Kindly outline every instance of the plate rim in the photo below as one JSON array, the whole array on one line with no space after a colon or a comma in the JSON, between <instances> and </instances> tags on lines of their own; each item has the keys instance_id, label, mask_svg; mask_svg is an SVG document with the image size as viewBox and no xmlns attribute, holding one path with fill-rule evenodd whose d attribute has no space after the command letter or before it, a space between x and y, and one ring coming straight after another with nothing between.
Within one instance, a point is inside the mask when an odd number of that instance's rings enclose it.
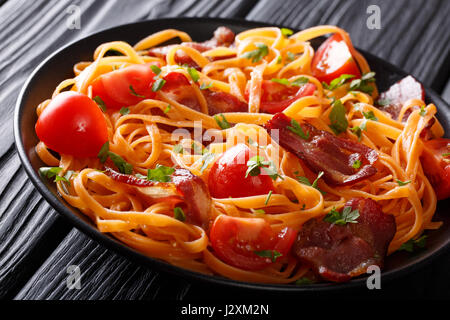
<instances>
[{"instance_id":1,"label":"plate rim","mask_svg":"<svg viewBox=\"0 0 450 320\"><path fill-rule=\"evenodd\" d=\"M159 22L167 23L174 22L182 22L186 23L198 21L205 22L219 22L229 26L244 25L249 28L266 27L286 27L274 24L252 20L204 17L180 17L176 18L169 18L153 19L123 24L93 32L83 37L74 40L54 51L35 67L22 86L14 108L14 122L13 129L16 150L19 156L21 163L34 186L55 211L69 221L72 225L95 241L99 243L130 260L157 269L157 272L168 273L191 280L200 281L229 287L278 292L301 293L316 291L326 292L339 291L363 287L368 278L356 278L344 283L321 283L304 286L297 286L289 284L274 284L247 282L234 280L218 275L207 275L179 267L158 259L147 256L101 232L93 225L81 219L71 212L68 203L64 203L50 191L33 168L23 144L20 128L20 121L23 114L26 98L26 94L36 75L55 57L65 50L79 42L98 36L102 33L133 26ZM425 255L418 261L409 263L395 270L383 271L381 275L384 283L396 278L407 275L422 268L450 249L450 237L435 251ZM385 60L363 50L355 48L365 56L375 60L404 76L409 74ZM424 86L426 93L432 100L450 108L448 104L431 88Z\"/></svg>"}]
</instances>

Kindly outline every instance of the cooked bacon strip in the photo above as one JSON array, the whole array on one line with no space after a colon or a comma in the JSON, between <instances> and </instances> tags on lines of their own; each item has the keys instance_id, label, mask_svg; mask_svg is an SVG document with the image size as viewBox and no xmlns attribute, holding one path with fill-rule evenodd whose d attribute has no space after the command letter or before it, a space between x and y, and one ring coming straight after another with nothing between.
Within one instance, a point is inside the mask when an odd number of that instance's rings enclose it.
<instances>
[{"instance_id":1,"label":"cooked bacon strip","mask_svg":"<svg viewBox=\"0 0 450 320\"><path fill-rule=\"evenodd\" d=\"M357 209L360 215L356 223L348 223L344 225L338 225L314 218L305 223L299 233L293 249L300 261L312 267L316 274L329 281L340 282L348 281L353 277L364 274L369 266L376 265L382 268L389 244L393 238L396 231L396 225L394 216L383 213L380 205L371 199L353 198L344 205L348 207L352 207L352 211Z\"/></svg>"},{"instance_id":2,"label":"cooked bacon strip","mask_svg":"<svg viewBox=\"0 0 450 320\"><path fill-rule=\"evenodd\" d=\"M320 130L305 122L300 124L305 134L309 134L308 139L304 139L287 128L292 126L291 119L282 113L278 113L264 125L273 138L278 136L280 145L297 156L305 162L311 170L317 173L323 170L325 182L335 185L344 185L356 182L371 176L378 171L372 164L379 158L377 152L362 144L354 142L350 140L339 138L328 132ZM353 163L357 160L361 161L361 168L354 168Z\"/></svg>"},{"instance_id":3,"label":"cooked bacon strip","mask_svg":"<svg viewBox=\"0 0 450 320\"><path fill-rule=\"evenodd\" d=\"M162 89L163 92L167 94L170 98L195 110L200 111L200 105L193 89L192 89L188 79L183 74L176 72L171 72L164 77L166 83ZM220 113L231 112L244 112L248 110L247 104L241 101L236 97L228 93L215 91L207 89L201 91L206 99L210 116Z\"/></svg>"},{"instance_id":4,"label":"cooked bacon strip","mask_svg":"<svg viewBox=\"0 0 450 320\"><path fill-rule=\"evenodd\" d=\"M228 47L232 45L234 41L235 35L229 28L223 27L219 27L214 33L214 37L211 39L201 43L193 42L187 42L181 43L181 45L190 47L195 49L200 52L204 52L220 46ZM182 65L186 64L190 67L199 68L199 66L186 54L180 50L175 53L175 60L177 64ZM148 55L158 57L164 60L166 59L166 56L169 50L176 45L170 45L166 46L153 48L148 51ZM225 59L235 57L230 55L222 57L216 57L211 60Z\"/></svg>"},{"instance_id":5,"label":"cooked bacon strip","mask_svg":"<svg viewBox=\"0 0 450 320\"><path fill-rule=\"evenodd\" d=\"M388 102L388 104L383 106L379 106L379 109L385 111L391 115L392 119L397 120L403 105L407 100L412 99L418 99L424 101L425 97L425 91L423 85L419 82L413 77L409 75L396 83L390 87L387 91L381 93L378 101L383 100ZM402 119L402 122L406 122L407 119L413 110L409 109L405 113Z\"/></svg>"},{"instance_id":6,"label":"cooked bacon strip","mask_svg":"<svg viewBox=\"0 0 450 320\"><path fill-rule=\"evenodd\" d=\"M206 227L206 225L209 221L211 205L212 200L207 186L201 178L192 174L188 169L177 169L172 175L172 180L175 185L186 201L188 212L187 217L187 221L191 223Z\"/></svg>"},{"instance_id":7,"label":"cooked bacon strip","mask_svg":"<svg viewBox=\"0 0 450 320\"><path fill-rule=\"evenodd\" d=\"M177 168L171 176L171 182L156 182L138 178L134 176L120 173L106 166L105 173L116 181L137 187L138 191L154 198L155 193L144 190L149 187L158 188L167 188L167 193L165 198L163 194L156 196L158 202L165 200L176 204L182 201L185 203L186 211L186 222L202 226L206 226L209 221L211 202L211 198L207 187L203 180L186 169ZM170 189L174 184L178 194L174 194ZM161 193L158 189L158 194Z\"/></svg>"}]
</instances>

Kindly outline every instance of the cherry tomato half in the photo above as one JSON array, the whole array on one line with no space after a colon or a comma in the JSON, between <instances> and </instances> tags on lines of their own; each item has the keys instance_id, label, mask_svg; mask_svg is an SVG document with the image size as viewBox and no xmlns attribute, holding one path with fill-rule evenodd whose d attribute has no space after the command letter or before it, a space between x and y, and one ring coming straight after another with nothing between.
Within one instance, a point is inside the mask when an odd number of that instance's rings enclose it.
<instances>
[{"instance_id":1,"label":"cherry tomato half","mask_svg":"<svg viewBox=\"0 0 450 320\"><path fill-rule=\"evenodd\" d=\"M254 218L243 218L219 215L214 222L210 232L210 240L215 253L221 260L235 267L247 270L259 270L264 268L276 261L278 255L281 254L280 258L288 255L297 235L296 231L288 227L283 229L279 233L275 233L264 219ZM269 258L256 254L262 251L269 253ZM270 257L270 252L274 255Z\"/></svg>"},{"instance_id":2,"label":"cherry tomato half","mask_svg":"<svg viewBox=\"0 0 450 320\"><path fill-rule=\"evenodd\" d=\"M436 193L438 200L442 200L450 197L450 156L446 156L450 151L450 139L442 138L430 140L424 143L423 151L420 159L421 159L422 166L425 173L433 187Z\"/></svg>"},{"instance_id":3,"label":"cherry tomato half","mask_svg":"<svg viewBox=\"0 0 450 320\"><path fill-rule=\"evenodd\" d=\"M156 94L152 90L152 86L154 82L155 73L150 69L151 64L133 65L101 75L92 84L92 96L94 97L99 96L103 101L108 109L118 109L136 104L145 99L149 99L154 98Z\"/></svg>"},{"instance_id":4,"label":"cherry tomato half","mask_svg":"<svg viewBox=\"0 0 450 320\"><path fill-rule=\"evenodd\" d=\"M353 75L357 78L361 78L361 73L355 61L352 56L348 47L341 35L336 33L324 42L317 50L312 61L312 72L315 77L322 82L330 83L333 79L337 78L343 74L349 74Z\"/></svg>"},{"instance_id":5,"label":"cherry tomato half","mask_svg":"<svg viewBox=\"0 0 450 320\"><path fill-rule=\"evenodd\" d=\"M245 177L248 168L247 161L254 155L248 147L244 144L238 144L225 152L212 166L209 174L208 183L211 196L217 198L240 197L245 197L266 194L274 190L272 179L268 175L260 174L256 176L249 176Z\"/></svg>"},{"instance_id":6,"label":"cherry tomato half","mask_svg":"<svg viewBox=\"0 0 450 320\"><path fill-rule=\"evenodd\" d=\"M79 157L95 157L103 145L108 139L107 125L101 110L95 102L86 95L71 91L60 93L51 101L38 118L35 128L36 133L39 138L49 148L61 154L67 154Z\"/></svg>"},{"instance_id":7,"label":"cherry tomato half","mask_svg":"<svg viewBox=\"0 0 450 320\"><path fill-rule=\"evenodd\" d=\"M288 86L271 81L264 80L262 84L262 93L260 107L260 111L262 112L274 114L282 111L287 108L290 104L303 97L313 95L316 88L315 84L309 83L302 85L299 89L298 87Z\"/></svg>"}]
</instances>

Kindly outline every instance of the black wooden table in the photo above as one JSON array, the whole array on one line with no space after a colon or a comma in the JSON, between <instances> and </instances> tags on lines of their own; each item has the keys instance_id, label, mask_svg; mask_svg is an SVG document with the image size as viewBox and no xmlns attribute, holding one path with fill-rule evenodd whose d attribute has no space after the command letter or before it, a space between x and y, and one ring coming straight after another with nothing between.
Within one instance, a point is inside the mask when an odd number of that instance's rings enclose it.
<instances>
[{"instance_id":1,"label":"black wooden table","mask_svg":"<svg viewBox=\"0 0 450 320\"><path fill-rule=\"evenodd\" d=\"M260 293L224 288L215 288L211 296L212 288L138 265L101 246L73 227L49 206L34 188L22 168L14 147L12 123L13 110L20 88L35 67L48 55L65 44L102 29L132 22L165 17L231 17L272 23L300 29L320 24L335 24L350 32L355 45L389 61L412 74L439 93L450 103L450 0L388 0L384 1L292 0L179 0L131 0L66 0L60 1L0 0L0 238L0 299L153 299L201 300L219 296L238 298L259 297ZM385 284L377 292L362 290L345 293L357 297L382 297L437 298L450 297L450 252L446 252L434 262L417 272ZM78 265L82 273L81 289L68 290L66 283L68 265ZM68 8L71 4L81 7L81 29L67 29ZM368 29L366 22L370 15L367 11L368 5L379 5L381 16L381 29ZM284 295L273 296L285 299Z\"/></svg>"}]
</instances>

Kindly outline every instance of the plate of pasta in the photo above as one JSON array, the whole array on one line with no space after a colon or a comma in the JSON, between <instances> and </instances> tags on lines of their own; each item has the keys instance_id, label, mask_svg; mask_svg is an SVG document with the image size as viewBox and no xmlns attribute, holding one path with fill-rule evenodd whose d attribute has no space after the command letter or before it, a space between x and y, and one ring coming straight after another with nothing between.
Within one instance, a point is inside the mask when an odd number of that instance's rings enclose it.
<instances>
[{"instance_id":1,"label":"plate of pasta","mask_svg":"<svg viewBox=\"0 0 450 320\"><path fill-rule=\"evenodd\" d=\"M214 19L181 18L149 21L126 25L100 32L66 46L45 60L30 77L20 94L15 113L15 135L18 152L31 181L53 207L94 239L133 259L165 271L215 283L271 290L324 290L363 285L372 271L381 270L382 280L417 269L449 247L450 233L447 199L450 195L450 172L449 107L442 99L412 76L369 53L355 49L346 30L333 26L318 26L299 31L254 22Z\"/></svg>"}]
</instances>

